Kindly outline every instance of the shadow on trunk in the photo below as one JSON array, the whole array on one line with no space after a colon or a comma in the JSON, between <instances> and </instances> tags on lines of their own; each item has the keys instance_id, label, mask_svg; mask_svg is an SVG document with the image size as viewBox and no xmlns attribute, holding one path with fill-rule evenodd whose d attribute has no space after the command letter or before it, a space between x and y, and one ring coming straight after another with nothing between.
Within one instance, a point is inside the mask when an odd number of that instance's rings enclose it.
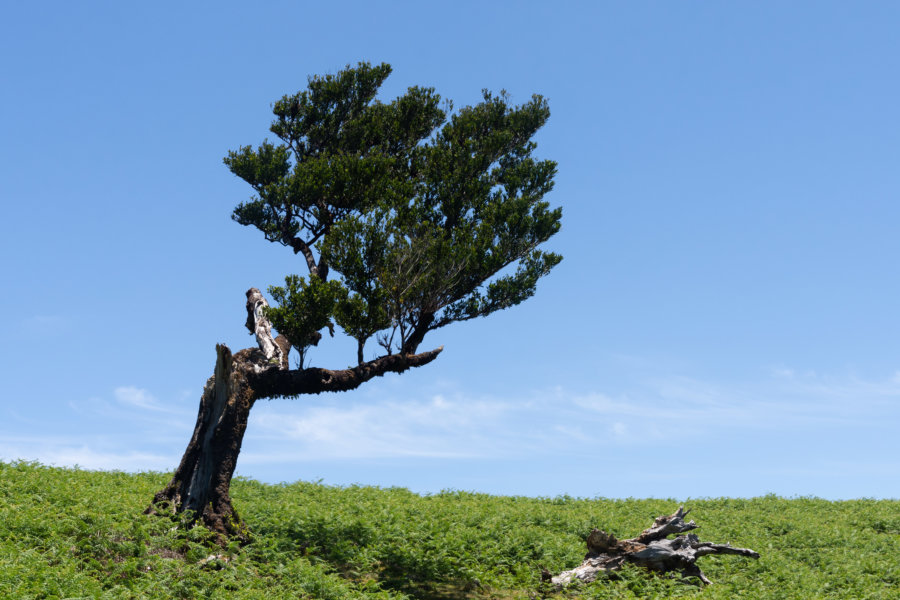
<instances>
[{"instance_id":1,"label":"shadow on trunk","mask_svg":"<svg viewBox=\"0 0 900 600\"><path fill-rule=\"evenodd\" d=\"M214 374L206 383L201 399L195 429L180 464L168 485L154 496L153 502L146 512L152 514L163 512L183 513L190 524L200 521L208 528L222 537L247 541L248 532L234 508L229 493L229 489L249 417L255 398L247 377L265 358L258 349L243 350L234 357L227 346L220 344L215 347L217 356Z\"/></svg>"}]
</instances>

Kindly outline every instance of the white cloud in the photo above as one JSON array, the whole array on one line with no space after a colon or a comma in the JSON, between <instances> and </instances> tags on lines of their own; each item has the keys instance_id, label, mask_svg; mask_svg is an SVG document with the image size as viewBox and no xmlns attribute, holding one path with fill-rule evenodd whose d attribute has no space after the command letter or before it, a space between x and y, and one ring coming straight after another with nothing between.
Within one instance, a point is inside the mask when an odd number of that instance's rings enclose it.
<instances>
[{"instance_id":1,"label":"white cloud","mask_svg":"<svg viewBox=\"0 0 900 600\"><path fill-rule=\"evenodd\" d=\"M597 456L609 456L628 463L627 472L650 473L660 452L670 452L693 440L725 444L726 452L697 451L688 460L707 469L761 469L759 452L768 452L770 461L761 463L767 469L821 469L822 461L843 457L851 464L870 462L875 430L880 432L878 456L895 454L900 448L886 430L900 419L900 379L895 372L880 380L811 373L785 368L755 381L723 383L684 377L637 379L618 388L576 394L559 386L520 397L509 395L468 395L447 385L435 385L431 393L403 387L374 386L370 392L258 403L252 413L239 465L248 476L265 465L345 460L349 468L365 464L365 459L419 460L452 461L478 469L496 459L592 470ZM145 388L121 386L105 399L86 401L78 407L91 412L93 432L81 431L57 438L16 439L0 431L0 458L38 460L46 463L103 469L172 470L190 435L196 403L163 403ZM784 490L807 490L788 478Z\"/></svg>"},{"instance_id":2,"label":"white cloud","mask_svg":"<svg viewBox=\"0 0 900 600\"><path fill-rule=\"evenodd\" d=\"M113 393L115 398L119 403L134 407L157 411L161 410L165 410L153 396L146 389L138 388L134 386L123 386L115 389Z\"/></svg>"},{"instance_id":3,"label":"white cloud","mask_svg":"<svg viewBox=\"0 0 900 600\"><path fill-rule=\"evenodd\" d=\"M771 369L772 374L776 377L784 378L789 379L795 377L795 370L784 367L775 367Z\"/></svg>"},{"instance_id":4,"label":"white cloud","mask_svg":"<svg viewBox=\"0 0 900 600\"><path fill-rule=\"evenodd\" d=\"M660 397L666 400L693 405L701 405L705 407L720 405L729 401L731 394L711 383L684 376L678 376L658 381L655 387Z\"/></svg>"},{"instance_id":5,"label":"white cloud","mask_svg":"<svg viewBox=\"0 0 900 600\"><path fill-rule=\"evenodd\" d=\"M658 456L660 449L679 447L688 439L728 443L732 457L754 455L758 450L792 443L804 448L795 458L821 453L829 435L846 425L860 431L900 419L895 396L900 389L900 381L867 381L852 377L824 378L817 374L792 372L791 378L775 374L758 381L726 384L685 377L659 378L631 383L625 393L576 393L557 387L524 397L474 396L442 389L440 394L420 395L407 391L366 394L367 400L344 404L341 398L309 399L297 404L274 402L256 406L252 415L241 460L243 465L328 460L351 461L385 458L543 460L572 465L588 456L626 451L633 461L639 456ZM400 400L392 396L398 392L414 397ZM702 460L718 460L713 455Z\"/></svg>"},{"instance_id":6,"label":"white cloud","mask_svg":"<svg viewBox=\"0 0 900 600\"><path fill-rule=\"evenodd\" d=\"M820 373L782 367L770 372L770 377L755 381L719 383L680 376L634 382L628 385L628 394L616 395L602 392L574 395L557 392L562 406L575 413L569 418L585 423L602 420L605 428L620 444L637 435L647 443L666 445L688 432L695 437L701 436L730 438L736 435L763 445L773 432L808 435L830 428L852 428L856 431L875 430L891 422L900 421L900 378L895 373L884 379L866 379L850 374L824 376ZM626 430L631 435L620 435Z\"/></svg>"},{"instance_id":7,"label":"white cloud","mask_svg":"<svg viewBox=\"0 0 900 600\"><path fill-rule=\"evenodd\" d=\"M691 388L685 385L682 380L671 382L664 381L648 385L648 389L640 390L640 395L634 398L626 396L616 399L602 393L593 393L571 397L572 404L587 411L604 415L610 419L626 417L643 421L665 421L676 427L686 422L730 420L747 416L747 411L743 404L743 393L734 393L730 395L720 389L713 393L711 387L699 388L697 395L691 393Z\"/></svg>"},{"instance_id":8,"label":"white cloud","mask_svg":"<svg viewBox=\"0 0 900 600\"><path fill-rule=\"evenodd\" d=\"M172 469L176 464L179 456L124 448L125 440L115 443L80 440L72 436L23 437L19 438L4 436L4 441L0 445L0 460L33 460L48 465L73 467L77 466L88 469L103 470L143 471L150 470L163 471Z\"/></svg>"},{"instance_id":9,"label":"white cloud","mask_svg":"<svg viewBox=\"0 0 900 600\"><path fill-rule=\"evenodd\" d=\"M592 441L592 439L581 427L561 425L558 424L553 426L552 430L561 436L568 439L580 442L588 443Z\"/></svg>"},{"instance_id":10,"label":"white cloud","mask_svg":"<svg viewBox=\"0 0 900 600\"><path fill-rule=\"evenodd\" d=\"M191 419L196 413L196 406L183 391L175 402L166 402L159 400L156 396L146 389L135 386L121 386L114 389L112 394L114 402L99 398L90 398L86 400L69 402L70 407L79 412L99 414L134 420L139 419L150 422L162 419L169 423L180 422Z\"/></svg>"},{"instance_id":11,"label":"white cloud","mask_svg":"<svg viewBox=\"0 0 900 600\"><path fill-rule=\"evenodd\" d=\"M588 448L607 446L626 446L661 439L658 428L646 423L648 408L637 401L615 400L602 394L576 396L556 387L550 392L533 394L526 398L470 397L463 394L439 394L420 400L373 399L367 402L344 405L337 400L294 406L277 403L258 405L252 414L247 434L251 457L242 456L243 463L267 461L267 452L287 460L359 459L401 457L492 459L581 454ZM631 439L632 431L641 431L640 440Z\"/></svg>"},{"instance_id":12,"label":"white cloud","mask_svg":"<svg viewBox=\"0 0 900 600\"><path fill-rule=\"evenodd\" d=\"M576 396L571 399L575 405L590 411L598 413L614 415L644 415L646 412L646 408L632 402L625 398L619 400L615 400L602 393L593 393L588 395ZM562 390L558 390L558 394L563 394Z\"/></svg>"},{"instance_id":13,"label":"white cloud","mask_svg":"<svg viewBox=\"0 0 900 600\"><path fill-rule=\"evenodd\" d=\"M802 374L798 374L759 386L764 393L759 396L766 399L756 402L759 411L783 423L792 423L796 426L807 426L818 423L857 425L868 423L875 426L900 416L897 400L900 396L900 380L895 376L881 380L867 380L855 375L822 375L810 370Z\"/></svg>"},{"instance_id":14,"label":"white cloud","mask_svg":"<svg viewBox=\"0 0 900 600\"><path fill-rule=\"evenodd\" d=\"M495 428L512 407L509 403L487 400L448 399L440 394L423 401L386 401L340 406L326 404L289 412L285 407L267 406L259 407L252 413L248 434L257 439L267 441L280 440L293 444L296 449L291 455L305 459L335 458L420 457L469 458L483 455L491 429Z\"/></svg>"},{"instance_id":15,"label":"white cloud","mask_svg":"<svg viewBox=\"0 0 900 600\"><path fill-rule=\"evenodd\" d=\"M77 465L85 469L139 471L164 471L173 469L177 464L178 457L173 455L166 455L133 451L124 453L104 452L97 451L85 445L78 447L61 448L41 453L36 459L45 464L58 465Z\"/></svg>"},{"instance_id":16,"label":"white cloud","mask_svg":"<svg viewBox=\"0 0 900 600\"><path fill-rule=\"evenodd\" d=\"M148 390L134 386L120 386L112 391L112 399L97 397L68 402L70 413L42 416L40 422L10 413L18 422L27 422L31 431L42 431L40 435L24 436L13 430L0 430L0 460L35 460L45 464L61 466L79 466L92 469L137 471L142 470L169 470L176 466L181 452L189 439L193 421L187 408L161 402Z\"/></svg>"}]
</instances>

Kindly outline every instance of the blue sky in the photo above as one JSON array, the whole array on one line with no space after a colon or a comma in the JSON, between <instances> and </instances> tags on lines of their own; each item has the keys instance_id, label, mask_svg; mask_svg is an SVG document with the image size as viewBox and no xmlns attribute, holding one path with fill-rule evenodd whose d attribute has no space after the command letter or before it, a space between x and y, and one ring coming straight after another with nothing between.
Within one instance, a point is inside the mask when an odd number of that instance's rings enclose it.
<instances>
[{"instance_id":1,"label":"blue sky","mask_svg":"<svg viewBox=\"0 0 900 600\"><path fill-rule=\"evenodd\" d=\"M364 60L394 65L382 97L391 99L411 85L433 86L458 106L478 101L481 88L506 89L517 102L539 93L549 98L552 117L538 136L537 156L559 161L557 185L547 199L563 208L563 229L547 246L566 257L528 302L492 317L434 332L422 346L446 346L439 360L420 370L375 381L352 393L258 403L251 417L237 473L269 482L320 479L329 484L399 485L422 493L451 489L543 496L667 497L813 495L829 498L900 497L900 316L900 234L900 45L897 3L788 2L496 2L192 3L8 3L0 19L0 232L3 330L0 348L0 457L95 469L172 470L191 435L202 385L212 372L217 341L237 350L254 343L243 327L245 290L279 283L303 268L289 251L230 221L231 210L251 192L221 164L227 151L266 138L272 101L305 87L306 78ZM355 361L355 344L336 338L311 354L315 365L340 369Z\"/></svg>"}]
</instances>

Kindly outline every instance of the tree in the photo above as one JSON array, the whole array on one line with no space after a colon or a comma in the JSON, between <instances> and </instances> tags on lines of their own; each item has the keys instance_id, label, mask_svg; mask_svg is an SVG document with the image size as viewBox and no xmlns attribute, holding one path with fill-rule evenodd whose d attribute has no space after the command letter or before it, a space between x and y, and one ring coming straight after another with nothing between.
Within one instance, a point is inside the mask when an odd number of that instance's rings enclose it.
<instances>
[{"instance_id":1,"label":"tree","mask_svg":"<svg viewBox=\"0 0 900 600\"><path fill-rule=\"evenodd\" d=\"M268 241L284 245L301 258L306 275L288 275L284 285L268 288L277 306L271 307L256 287L247 291L248 329L256 334L258 347L233 353L220 343L214 373L205 386L193 435L171 482L157 494L148 512L168 510L185 514L189 523L198 520L223 536L245 536L245 529L230 502L229 488L250 411L256 399L348 391L375 377L424 365L435 359L443 347L419 353L425 335L452 323L482 317L522 302L533 294L538 280L562 260L559 255L538 248L560 229L561 208L551 208L542 197L552 189L556 163L533 158L533 136L549 117L548 103L538 95L515 107L504 92L494 96L485 89L482 102L456 111L431 88L413 87L389 103L375 97L391 70L390 65L361 63L332 75L310 77L306 91L284 96L273 105L274 118L270 130L278 139L229 152L224 164L253 188L255 194L232 212L235 222L257 228ZM357 342L356 366L336 370L307 366L309 348L318 344L325 329L333 336L336 325ZM287 358L292 348L299 354L299 365L291 369ZM366 361L366 348L378 347L381 354Z\"/></svg>"}]
</instances>

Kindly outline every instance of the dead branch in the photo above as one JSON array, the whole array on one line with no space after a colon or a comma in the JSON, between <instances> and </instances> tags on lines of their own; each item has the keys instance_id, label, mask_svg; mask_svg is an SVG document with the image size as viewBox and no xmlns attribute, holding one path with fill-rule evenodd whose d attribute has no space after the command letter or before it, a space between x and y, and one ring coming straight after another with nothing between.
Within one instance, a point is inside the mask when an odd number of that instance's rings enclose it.
<instances>
[{"instance_id":1,"label":"dead branch","mask_svg":"<svg viewBox=\"0 0 900 600\"><path fill-rule=\"evenodd\" d=\"M553 576L545 572L542 578L547 579L557 588L561 588L577 580L587 583L595 580L601 573L619 570L627 562L658 572L679 572L685 577L696 576L705 584L711 583L695 563L698 558L713 554L734 554L759 559L759 554L753 550L700 541L696 535L691 533L668 539L670 534L681 534L699 528L693 521L686 522L684 518L689 512L681 507L671 515L658 517L652 526L635 538L619 541L612 535L597 529L592 530L586 541L588 551L582 564L575 568Z\"/></svg>"}]
</instances>

